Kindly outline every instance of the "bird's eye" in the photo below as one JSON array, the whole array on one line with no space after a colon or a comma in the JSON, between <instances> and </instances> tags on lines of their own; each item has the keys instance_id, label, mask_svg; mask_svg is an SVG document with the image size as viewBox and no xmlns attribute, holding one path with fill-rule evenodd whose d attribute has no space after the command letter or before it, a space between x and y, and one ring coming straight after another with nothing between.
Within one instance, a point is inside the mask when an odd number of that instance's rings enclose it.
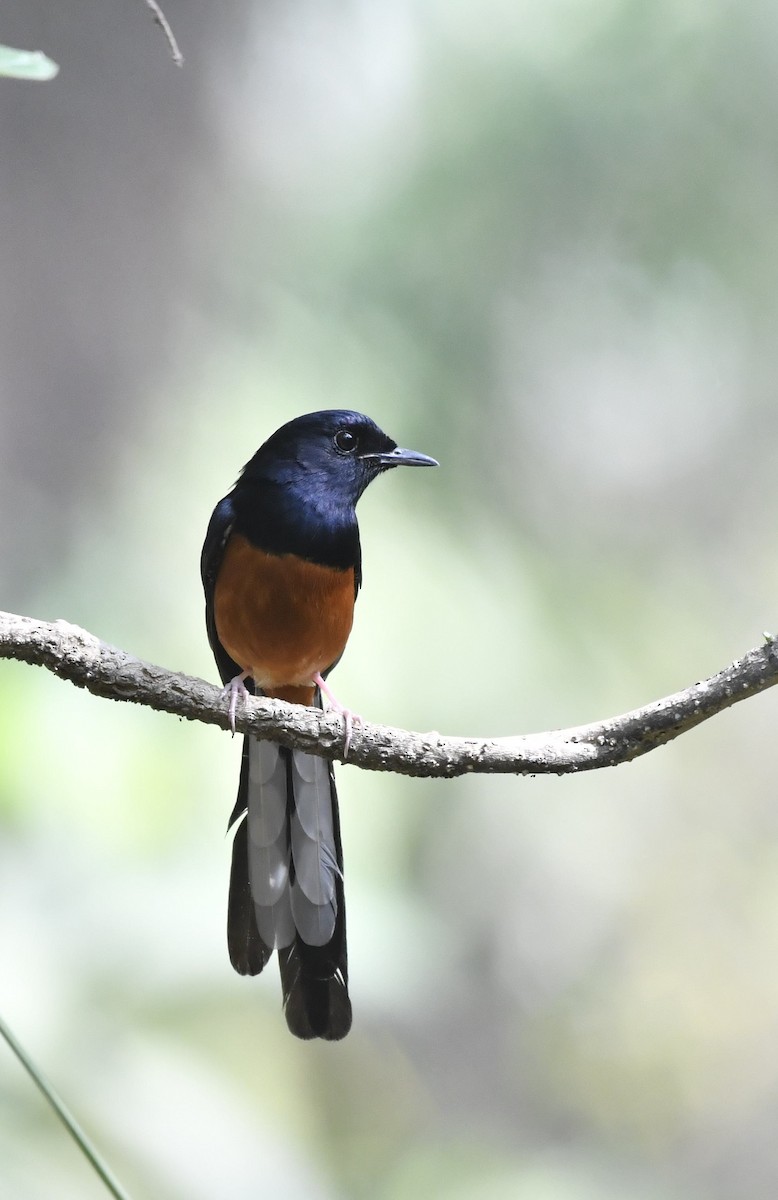
<instances>
[{"instance_id":1,"label":"bird's eye","mask_svg":"<svg viewBox=\"0 0 778 1200\"><path fill-rule=\"evenodd\" d=\"M349 429L339 429L334 436L334 442L336 449L342 453L351 453L356 450L358 442L357 438Z\"/></svg>"}]
</instances>

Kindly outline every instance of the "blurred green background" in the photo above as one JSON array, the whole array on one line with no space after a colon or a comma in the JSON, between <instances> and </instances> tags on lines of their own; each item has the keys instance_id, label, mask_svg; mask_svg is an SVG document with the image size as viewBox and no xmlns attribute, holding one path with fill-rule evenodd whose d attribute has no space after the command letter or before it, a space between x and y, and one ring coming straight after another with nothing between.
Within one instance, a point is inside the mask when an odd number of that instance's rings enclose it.
<instances>
[{"instance_id":1,"label":"blurred green background","mask_svg":"<svg viewBox=\"0 0 778 1200\"><path fill-rule=\"evenodd\" d=\"M340 0L170 0L165 6L187 61L179 72L143 4L6 0L0 41L49 53L62 71L45 86L0 79L0 498L0 607L49 619L64 617L148 660L216 679L203 627L198 558L210 510L259 443L285 419L324 406L367 411L398 441L440 458L441 470L383 479L361 502L365 584L336 691L370 720L453 733L508 734L586 722L640 705L716 671L777 626L778 12L767 0L658 0ZM0 1010L76 1110L131 1191L160 1200L241 1200L254 1197L485 1200L753 1200L778 1194L778 815L774 785L777 696L757 698L633 765L577 778L415 781L340 769L355 1029L342 1045L299 1044L286 1033L275 966L253 982L231 972L224 939L229 844L223 833L237 784L239 745L217 731L92 698L28 666L0 664ZM0 1045L0 1196L33 1200L100 1197L104 1192Z\"/></svg>"}]
</instances>

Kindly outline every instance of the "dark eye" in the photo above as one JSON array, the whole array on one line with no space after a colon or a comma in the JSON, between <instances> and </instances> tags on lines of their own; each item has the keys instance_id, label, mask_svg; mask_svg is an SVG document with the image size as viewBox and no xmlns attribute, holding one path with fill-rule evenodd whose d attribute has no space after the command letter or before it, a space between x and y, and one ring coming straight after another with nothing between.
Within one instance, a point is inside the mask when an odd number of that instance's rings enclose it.
<instances>
[{"instance_id":1,"label":"dark eye","mask_svg":"<svg viewBox=\"0 0 778 1200\"><path fill-rule=\"evenodd\" d=\"M337 449L342 453L351 453L356 450L358 442L357 438L349 429L339 429L334 436L334 443Z\"/></svg>"}]
</instances>

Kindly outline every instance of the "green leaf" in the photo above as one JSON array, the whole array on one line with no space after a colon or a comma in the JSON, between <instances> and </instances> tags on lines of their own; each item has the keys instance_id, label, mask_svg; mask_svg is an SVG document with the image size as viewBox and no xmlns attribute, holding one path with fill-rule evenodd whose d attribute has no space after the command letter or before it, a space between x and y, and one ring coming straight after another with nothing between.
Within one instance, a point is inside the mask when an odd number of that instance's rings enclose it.
<instances>
[{"instance_id":1,"label":"green leaf","mask_svg":"<svg viewBox=\"0 0 778 1200\"><path fill-rule=\"evenodd\" d=\"M60 67L40 51L24 51L0 45L0 76L39 81L46 81L56 76Z\"/></svg>"}]
</instances>

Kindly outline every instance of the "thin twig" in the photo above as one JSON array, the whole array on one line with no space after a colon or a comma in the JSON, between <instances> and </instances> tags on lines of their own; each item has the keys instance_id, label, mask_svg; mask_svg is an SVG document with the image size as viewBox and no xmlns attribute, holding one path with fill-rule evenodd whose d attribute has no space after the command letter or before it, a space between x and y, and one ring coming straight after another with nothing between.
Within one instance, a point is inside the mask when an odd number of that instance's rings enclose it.
<instances>
[{"instance_id":1,"label":"thin twig","mask_svg":"<svg viewBox=\"0 0 778 1200\"><path fill-rule=\"evenodd\" d=\"M129 1194L123 1189L92 1143L52 1086L30 1058L12 1033L1 1015L0 1018L0 1033L22 1066L43 1095L115 1200L130 1200Z\"/></svg>"},{"instance_id":2,"label":"thin twig","mask_svg":"<svg viewBox=\"0 0 778 1200\"><path fill-rule=\"evenodd\" d=\"M151 12L156 23L163 31L167 40L172 59L177 66L182 67L184 63L184 60L171 27L164 13L156 2L156 0L144 0L147 6Z\"/></svg>"},{"instance_id":3,"label":"thin twig","mask_svg":"<svg viewBox=\"0 0 778 1200\"><path fill-rule=\"evenodd\" d=\"M766 642L713 676L648 705L613 718L568 729L503 738L447 737L436 732L420 733L365 723L354 726L348 762L362 768L411 776L449 778L469 773L532 774L566 774L612 766L634 759L671 740L727 708L778 683L778 639L766 636ZM0 657L39 665L100 697L140 704L184 718L229 729L228 707L221 687L141 661L64 621L51 623L0 612ZM237 714L237 730L331 758L342 758L343 723L337 714L263 698L249 699Z\"/></svg>"}]
</instances>

